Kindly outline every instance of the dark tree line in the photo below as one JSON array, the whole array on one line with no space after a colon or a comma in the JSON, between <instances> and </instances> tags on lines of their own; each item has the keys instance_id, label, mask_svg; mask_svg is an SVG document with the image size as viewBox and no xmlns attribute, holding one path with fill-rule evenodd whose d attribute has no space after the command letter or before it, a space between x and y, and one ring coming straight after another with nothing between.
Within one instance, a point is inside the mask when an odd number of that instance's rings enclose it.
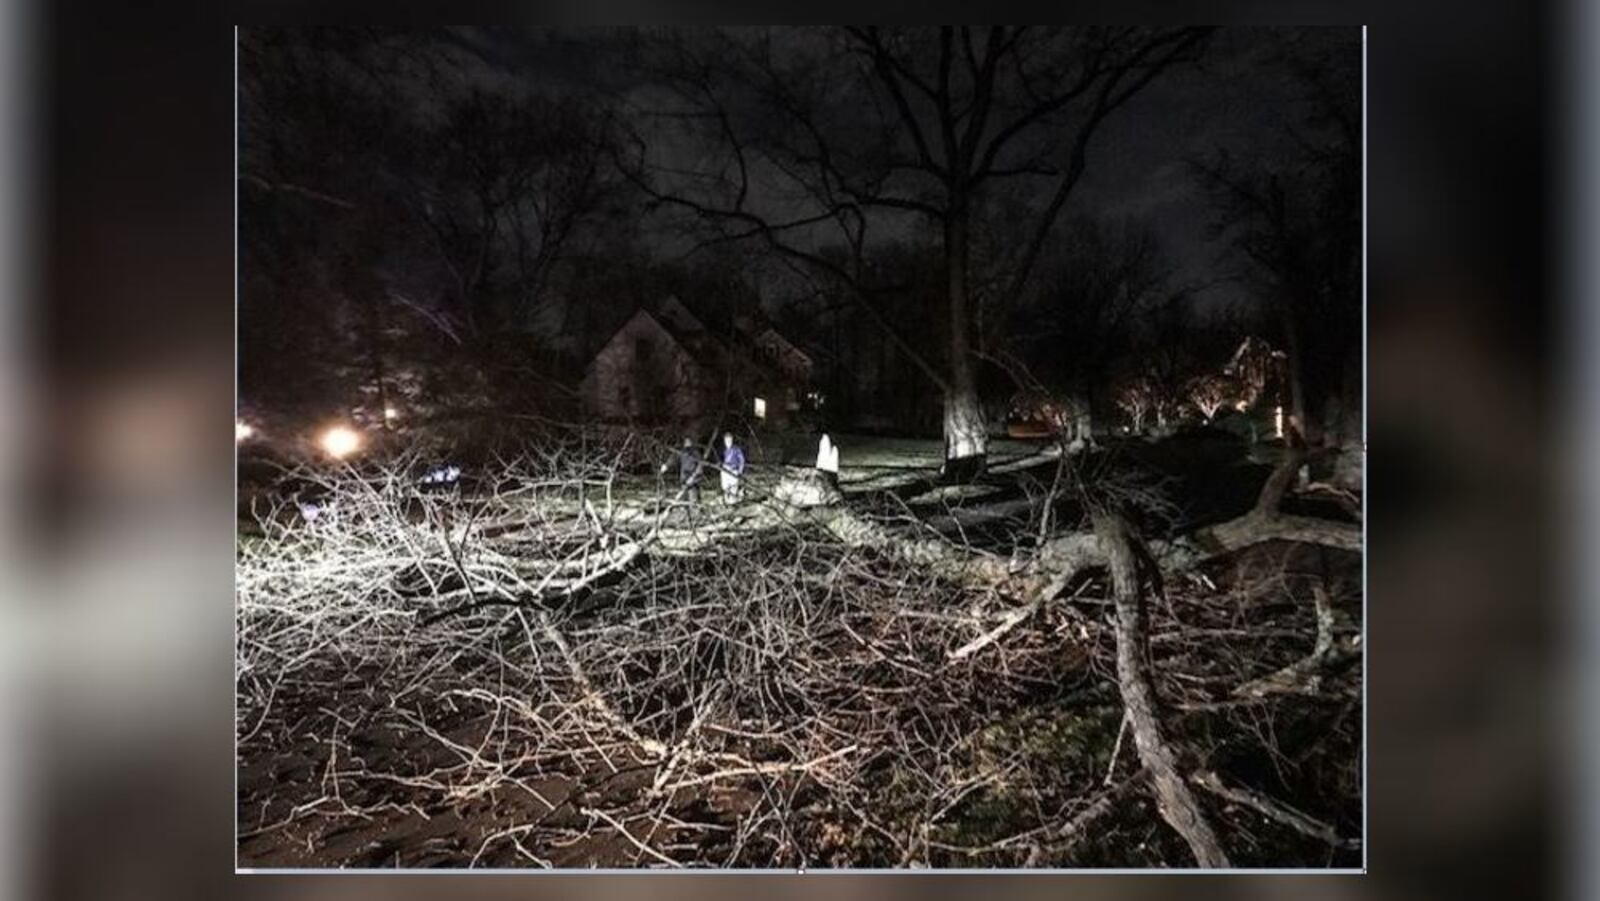
<instances>
[{"instance_id":1,"label":"dark tree line","mask_svg":"<svg viewBox=\"0 0 1600 901\"><path fill-rule=\"evenodd\" d=\"M1205 62L1209 31L1118 27L587 30L568 38L591 67L554 86L522 74L477 32L364 29L244 30L240 37L241 386L253 400L292 406L379 405L427 396L441 408L487 398L496 403L568 402L583 353L629 306L671 290L718 307L789 299L784 331L829 363L836 411L930 427L924 405L937 397L949 457L981 460L990 428L1022 381L1093 406L1131 366L1176 393L1228 343L1257 332L1288 351L1294 425L1311 444L1352 442L1360 380L1360 123L1353 54L1321 41L1315 54L1291 42L1274 65L1300 86L1305 115L1282 122L1274 145L1222 149L1194 162L1193 177L1210 191L1228 277L1258 298L1254 324L1201 312L1206 285L1183 283L1150 222L1109 220L1073 205L1099 131L1149 86Z\"/></svg>"},{"instance_id":2,"label":"dark tree line","mask_svg":"<svg viewBox=\"0 0 1600 901\"><path fill-rule=\"evenodd\" d=\"M244 30L239 38L240 106L241 387L255 401L306 410L389 407L397 395L432 398L435 406L503 398L509 388L549 390L552 362L527 340L527 328L552 312L552 299L574 260L627 242L614 172L606 165L610 127L605 110L572 95L546 96L531 88L484 82L480 62L441 35L362 29Z\"/></svg>"},{"instance_id":3,"label":"dark tree line","mask_svg":"<svg viewBox=\"0 0 1600 901\"><path fill-rule=\"evenodd\" d=\"M1351 458L1360 439L1361 352L1362 130L1358 39L1319 53L1291 45L1280 62L1303 99L1304 116L1278 123L1278 147L1245 155L1224 148L1193 167L1211 192L1218 212L1213 234L1223 237L1236 276L1258 298L1260 314L1288 354L1292 422L1310 446L1343 446Z\"/></svg>"}]
</instances>

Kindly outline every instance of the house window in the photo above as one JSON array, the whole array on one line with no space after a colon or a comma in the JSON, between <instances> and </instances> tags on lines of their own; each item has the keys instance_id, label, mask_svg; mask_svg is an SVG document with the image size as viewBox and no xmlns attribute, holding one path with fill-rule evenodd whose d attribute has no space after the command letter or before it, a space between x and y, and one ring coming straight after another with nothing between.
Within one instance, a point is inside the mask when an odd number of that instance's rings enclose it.
<instances>
[{"instance_id":1,"label":"house window","mask_svg":"<svg viewBox=\"0 0 1600 901\"><path fill-rule=\"evenodd\" d=\"M634 347L634 355L637 360L645 360L649 358L651 354L651 344L649 340L641 338L635 340Z\"/></svg>"},{"instance_id":2,"label":"house window","mask_svg":"<svg viewBox=\"0 0 1600 901\"><path fill-rule=\"evenodd\" d=\"M761 397L755 397L753 404L753 413L756 419L765 420L767 413L767 404L765 399Z\"/></svg>"}]
</instances>

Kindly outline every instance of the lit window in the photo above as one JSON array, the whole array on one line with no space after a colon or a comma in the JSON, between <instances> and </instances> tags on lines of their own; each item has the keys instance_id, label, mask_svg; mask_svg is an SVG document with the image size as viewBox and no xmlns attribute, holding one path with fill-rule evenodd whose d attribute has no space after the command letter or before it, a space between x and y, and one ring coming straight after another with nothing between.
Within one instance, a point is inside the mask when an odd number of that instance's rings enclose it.
<instances>
[{"instance_id":1,"label":"lit window","mask_svg":"<svg viewBox=\"0 0 1600 901\"><path fill-rule=\"evenodd\" d=\"M765 399L760 397L754 398L753 410L755 418L765 420L767 413L767 404Z\"/></svg>"}]
</instances>

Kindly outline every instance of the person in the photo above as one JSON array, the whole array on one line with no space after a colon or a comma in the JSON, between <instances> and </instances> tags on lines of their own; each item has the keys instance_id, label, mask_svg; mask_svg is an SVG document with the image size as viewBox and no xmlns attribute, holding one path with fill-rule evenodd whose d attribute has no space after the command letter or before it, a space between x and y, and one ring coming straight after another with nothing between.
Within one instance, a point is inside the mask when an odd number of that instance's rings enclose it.
<instances>
[{"instance_id":1,"label":"person","mask_svg":"<svg viewBox=\"0 0 1600 901\"><path fill-rule=\"evenodd\" d=\"M676 462L678 471L681 497L688 499L693 504L698 504L700 499L700 486L703 475L703 465L701 455L692 438L685 436L679 449L670 460L661 467L661 474L666 474Z\"/></svg>"},{"instance_id":2,"label":"person","mask_svg":"<svg viewBox=\"0 0 1600 901\"><path fill-rule=\"evenodd\" d=\"M724 502L731 505L738 502L742 493L742 478L746 469L746 460L744 451L736 444L732 432L725 432L723 436L724 448L721 467L720 481Z\"/></svg>"},{"instance_id":3,"label":"person","mask_svg":"<svg viewBox=\"0 0 1600 901\"><path fill-rule=\"evenodd\" d=\"M825 431L820 437L815 467L825 480L836 488L838 484L839 456L837 445L833 444L830 436Z\"/></svg>"}]
</instances>

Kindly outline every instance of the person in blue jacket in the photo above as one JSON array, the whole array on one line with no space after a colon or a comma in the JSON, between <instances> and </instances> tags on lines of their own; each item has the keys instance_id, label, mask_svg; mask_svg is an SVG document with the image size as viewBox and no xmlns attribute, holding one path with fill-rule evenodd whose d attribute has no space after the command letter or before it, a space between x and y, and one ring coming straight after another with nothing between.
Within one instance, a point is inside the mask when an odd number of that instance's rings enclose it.
<instances>
[{"instance_id":1,"label":"person in blue jacket","mask_svg":"<svg viewBox=\"0 0 1600 901\"><path fill-rule=\"evenodd\" d=\"M723 436L724 449L722 457L720 480L724 502L730 505L737 503L742 496L742 479L746 469L746 460L744 452L735 442L732 432L725 432Z\"/></svg>"}]
</instances>

